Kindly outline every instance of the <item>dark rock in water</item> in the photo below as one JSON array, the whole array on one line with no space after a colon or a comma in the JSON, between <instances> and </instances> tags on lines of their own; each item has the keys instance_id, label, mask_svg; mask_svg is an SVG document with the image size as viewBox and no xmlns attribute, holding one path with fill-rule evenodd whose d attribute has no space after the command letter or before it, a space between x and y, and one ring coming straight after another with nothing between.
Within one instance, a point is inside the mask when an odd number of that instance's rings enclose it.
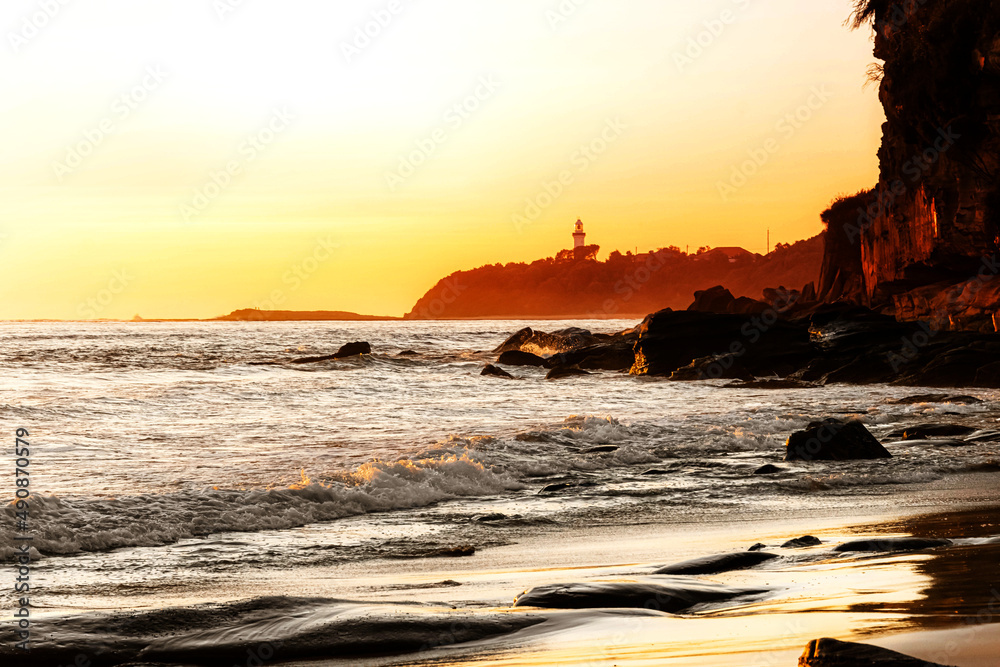
<instances>
[{"instance_id":1,"label":"dark rock in water","mask_svg":"<svg viewBox=\"0 0 1000 667\"><path fill-rule=\"evenodd\" d=\"M570 377L591 375L592 374L579 368L569 367L559 367L551 370L546 376L546 380L555 380Z\"/></svg>"},{"instance_id":2,"label":"dark rock in water","mask_svg":"<svg viewBox=\"0 0 1000 667\"><path fill-rule=\"evenodd\" d=\"M417 352L412 350L404 350L406 351L399 352L397 356L419 356Z\"/></svg>"},{"instance_id":3,"label":"dark rock in water","mask_svg":"<svg viewBox=\"0 0 1000 667\"><path fill-rule=\"evenodd\" d=\"M490 514L485 514L473 516L471 520L482 523L486 523L505 520L508 518L507 515L500 513L488 513Z\"/></svg>"},{"instance_id":4,"label":"dark rock in water","mask_svg":"<svg viewBox=\"0 0 1000 667\"><path fill-rule=\"evenodd\" d=\"M620 448L615 445L605 445L603 446L597 446L586 449L581 452L585 454L604 453L610 453L615 452Z\"/></svg>"},{"instance_id":5,"label":"dark rock in water","mask_svg":"<svg viewBox=\"0 0 1000 667\"><path fill-rule=\"evenodd\" d=\"M610 340L575 348L555 354L549 361L549 366L574 366L585 369L594 370L624 371L630 369L634 363L635 357L634 348L635 342L634 337L615 336Z\"/></svg>"},{"instance_id":6,"label":"dark rock in water","mask_svg":"<svg viewBox=\"0 0 1000 667\"><path fill-rule=\"evenodd\" d=\"M966 442L974 443L977 442L1000 442L1000 431L987 429L984 429L973 434L966 438Z\"/></svg>"},{"instance_id":7,"label":"dark rock in water","mask_svg":"<svg viewBox=\"0 0 1000 667\"><path fill-rule=\"evenodd\" d=\"M509 379L514 379L514 376L502 369L491 364L487 364L485 368L481 371L481 376L488 376Z\"/></svg>"},{"instance_id":8,"label":"dark rock in water","mask_svg":"<svg viewBox=\"0 0 1000 667\"><path fill-rule=\"evenodd\" d=\"M372 353L372 349L369 343L365 342L355 342L343 345L338 352L332 355L317 357L302 358L294 360L290 363L297 364L316 363L325 361L342 359L357 356L364 355Z\"/></svg>"},{"instance_id":9,"label":"dark rock in water","mask_svg":"<svg viewBox=\"0 0 1000 667\"><path fill-rule=\"evenodd\" d=\"M557 483L550 484L542 488L538 494L553 493L576 487L577 484L565 482Z\"/></svg>"},{"instance_id":10,"label":"dark rock in water","mask_svg":"<svg viewBox=\"0 0 1000 667\"><path fill-rule=\"evenodd\" d=\"M649 469L639 474L645 476L660 476L670 474L669 471L661 469Z\"/></svg>"},{"instance_id":11,"label":"dark rock in water","mask_svg":"<svg viewBox=\"0 0 1000 667\"><path fill-rule=\"evenodd\" d=\"M802 537L789 540L781 545L782 548L802 548L820 545L822 541L815 537L810 535L807 535Z\"/></svg>"},{"instance_id":12,"label":"dark rock in water","mask_svg":"<svg viewBox=\"0 0 1000 667\"><path fill-rule=\"evenodd\" d=\"M787 440L785 461L798 460L804 461L821 460L842 461L846 460L892 458L890 454L859 420L846 421L829 418L822 421L810 423L807 429L793 433Z\"/></svg>"},{"instance_id":13,"label":"dark rock in water","mask_svg":"<svg viewBox=\"0 0 1000 667\"><path fill-rule=\"evenodd\" d=\"M770 475L779 473L783 471L783 469L777 466L770 464L766 464L754 471L753 475Z\"/></svg>"},{"instance_id":14,"label":"dark rock in water","mask_svg":"<svg viewBox=\"0 0 1000 667\"><path fill-rule=\"evenodd\" d=\"M889 438L905 440L926 439L936 437L965 436L974 433L977 429L971 427L953 424L919 424L894 431L885 437Z\"/></svg>"},{"instance_id":15,"label":"dark rock in water","mask_svg":"<svg viewBox=\"0 0 1000 667\"><path fill-rule=\"evenodd\" d=\"M741 596L764 593L767 589L741 589L692 581L667 584L612 582L604 583L582 583L545 585L533 588L519 595L514 602L514 607L533 607L557 609L633 608L644 608L671 613L678 613L702 603L730 600Z\"/></svg>"},{"instance_id":16,"label":"dark rock in water","mask_svg":"<svg viewBox=\"0 0 1000 667\"><path fill-rule=\"evenodd\" d=\"M694 559L656 569L653 574L679 575L700 574L713 574L750 568L766 561L778 558L776 555L760 551L747 551L713 555Z\"/></svg>"},{"instance_id":17,"label":"dark rock in water","mask_svg":"<svg viewBox=\"0 0 1000 667\"><path fill-rule=\"evenodd\" d=\"M864 644L850 643L828 638L811 641L798 661L799 667L946 667L937 663L932 663L879 647Z\"/></svg>"},{"instance_id":18,"label":"dark rock in water","mask_svg":"<svg viewBox=\"0 0 1000 667\"><path fill-rule=\"evenodd\" d=\"M761 551L761 550L766 548L766 545L762 543L757 543L753 545L747 550L750 552L756 552Z\"/></svg>"},{"instance_id":19,"label":"dark rock in water","mask_svg":"<svg viewBox=\"0 0 1000 667\"><path fill-rule=\"evenodd\" d=\"M713 379L730 379L741 380L748 383L756 380L755 376L742 364L737 355L727 354L723 355L713 355L692 360L690 364L676 370L670 374L670 381L699 381ZM725 387L738 385L736 383L731 383Z\"/></svg>"},{"instance_id":20,"label":"dark rock in water","mask_svg":"<svg viewBox=\"0 0 1000 667\"><path fill-rule=\"evenodd\" d=\"M522 345L526 343L535 334L531 328L525 328L510 336L507 340L495 349L493 353L500 354L509 351L520 351Z\"/></svg>"},{"instance_id":21,"label":"dark rock in water","mask_svg":"<svg viewBox=\"0 0 1000 667\"><path fill-rule=\"evenodd\" d=\"M631 371L635 375L667 376L701 358L729 354L725 359L738 361L746 371L754 376L785 376L805 366L818 353L811 342L808 326L804 323L796 323L780 320L775 312L758 316L736 315L720 315L702 312L665 310L648 316L638 328L638 340L635 347L635 363ZM704 369L705 379L722 377L726 370L720 361Z\"/></svg>"},{"instance_id":22,"label":"dark rock in water","mask_svg":"<svg viewBox=\"0 0 1000 667\"><path fill-rule=\"evenodd\" d=\"M724 385L723 388L742 389L761 389L772 390L795 389L814 389L822 386L815 383L791 379L763 379L740 382L735 382Z\"/></svg>"},{"instance_id":23,"label":"dark rock in water","mask_svg":"<svg viewBox=\"0 0 1000 667\"><path fill-rule=\"evenodd\" d=\"M517 350L511 350L501 354L497 361L498 364L514 366L523 366L546 367L547 363L546 359L534 354Z\"/></svg>"},{"instance_id":24,"label":"dark rock in water","mask_svg":"<svg viewBox=\"0 0 1000 667\"><path fill-rule=\"evenodd\" d=\"M953 541L945 539L921 538L910 537L906 538L883 538L859 540L844 543L833 548L837 552L888 552L913 551L951 545Z\"/></svg>"},{"instance_id":25,"label":"dark rock in water","mask_svg":"<svg viewBox=\"0 0 1000 667\"><path fill-rule=\"evenodd\" d=\"M894 400L888 400L886 404L907 405L930 403L957 404L979 404L984 402L980 399L972 396L960 395L938 394L921 394Z\"/></svg>"}]
</instances>

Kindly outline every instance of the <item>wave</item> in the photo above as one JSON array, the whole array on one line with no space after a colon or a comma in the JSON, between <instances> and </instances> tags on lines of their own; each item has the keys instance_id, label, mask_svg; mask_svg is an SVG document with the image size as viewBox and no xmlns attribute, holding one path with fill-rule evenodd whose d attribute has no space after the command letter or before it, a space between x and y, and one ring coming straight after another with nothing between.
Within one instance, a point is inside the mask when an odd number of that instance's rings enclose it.
<instances>
[{"instance_id":1,"label":"wave","mask_svg":"<svg viewBox=\"0 0 1000 667\"><path fill-rule=\"evenodd\" d=\"M84 499L72 497L36 496L30 500L34 556L61 555L109 550L123 547L160 546L188 538L223 532L250 532L287 529L366 513L420 507L460 497L491 495L524 487L507 473L492 471L466 453L425 459L369 462L329 484L304 479L302 484L282 489L240 490L211 489L199 492L146 495L108 499ZM0 558L12 559L15 552L14 536L9 530L0 534ZM15 507L9 504L3 511L3 520L14 526Z\"/></svg>"}]
</instances>

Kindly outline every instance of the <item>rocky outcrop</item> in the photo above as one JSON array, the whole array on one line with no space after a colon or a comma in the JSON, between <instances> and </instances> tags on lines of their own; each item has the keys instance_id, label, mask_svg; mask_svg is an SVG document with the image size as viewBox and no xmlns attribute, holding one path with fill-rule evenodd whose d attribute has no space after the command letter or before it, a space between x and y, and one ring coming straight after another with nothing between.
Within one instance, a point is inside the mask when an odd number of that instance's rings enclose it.
<instances>
[{"instance_id":1,"label":"rocky outcrop","mask_svg":"<svg viewBox=\"0 0 1000 667\"><path fill-rule=\"evenodd\" d=\"M822 421L813 422L804 430L793 433L787 440L785 460L811 461L818 460L837 461L867 459L892 458L890 454L874 437L861 422L829 418Z\"/></svg>"},{"instance_id":2,"label":"rocky outcrop","mask_svg":"<svg viewBox=\"0 0 1000 667\"><path fill-rule=\"evenodd\" d=\"M867 552L884 553L914 551L952 545L951 539L918 538L909 537L907 538L878 538L853 541L841 544L833 549L837 552Z\"/></svg>"},{"instance_id":3,"label":"rocky outcrop","mask_svg":"<svg viewBox=\"0 0 1000 667\"><path fill-rule=\"evenodd\" d=\"M811 641L798 661L799 667L946 667L937 663L932 663L879 647L863 644L845 642L828 638L824 638Z\"/></svg>"},{"instance_id":4,"label":"rocky outcrop","mask_svg":"<svg viewBox=\"0 0 1000 667\"><path fill-rule=\"evenodd\" d=\"M667 575L681 575L714 574L750 568L778 557L779 556L761 551L747 551L714 555L698 558L659 568L653 573Z\"/></svg>"},{"instance_id":5,"label":"rocky outcrop","mask_svg":"<svg viewBox=\"0 0 1000 667\"><path fill-rule=\"evenodd\" d=\"M326 361L343 359L356 356L367 355L372 353L372 349L370 344L366 342L356 342L343 345L335 354L326 356L302 358L291 361L295 364L316 363Z\"/></svg>"},{"instance_id":6,"label":"rocky outcrop","mask_svg":"<svg viewBox=\"0 0 1000 667\"><path fill-rule=\"evenodd\" d=\"M880 80L879 94L886 116L879 155L880 179L874 190L839 202L823 216L829 230L819 293L828 300L843 298L884 308L906 319L929 318L936 328L996 330L992 317L1000 303L1000 289L994 287L973 296L969 291L993 280L999 271L995 260L1000 232L1000 5L990 1L898 3L870 0L857 3L856 25L874 25L875 56L885 62L873 72Z\"/></svg>"},{"instance_id":7,"label":"rocky outcrop","mask_svg":"<svg viewBox=\"0 0 1000 667\"><path fill-rule=\"evenodd\" d=\"M487 364L483 369L480 376L494 377L506 379L514 379L514 376L502 369L491 364Z\"/></svg>"}]
</instances>

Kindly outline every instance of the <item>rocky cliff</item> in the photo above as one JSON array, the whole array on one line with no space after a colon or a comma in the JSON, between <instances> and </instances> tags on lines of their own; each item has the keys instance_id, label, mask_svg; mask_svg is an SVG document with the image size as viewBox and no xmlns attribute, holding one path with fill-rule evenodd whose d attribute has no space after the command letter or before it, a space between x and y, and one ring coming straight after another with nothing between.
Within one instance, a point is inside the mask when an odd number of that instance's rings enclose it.
<instances>
[{"instance_id":1,"label":"rocky cliff","mask_svg":"<svg viewBox=\"0 0 1000 667\"><path fill-rule=\"evenodd\" d=\"M820 291L828 298L843 297L900 312L900 316L919 316L934 313L947 324L963 310L963 304L922 303L914 290L937 284L941 289L923 289L924 296L941 294L946 286L991 279L997 272L989 261L997 251L1000 228L1000 11L1000 4L989 0L915 0L909 1L861 0L854 17L856 26L872 25L874 32L874 55L884 63L873 67L871 75L880 81L879 94L887 118L879 151L880 181L873 191L859 195L847 210L833 211L838 239L828 244L825 272ZM985 328L983 321L972 328Z\"/></svg>"}]
</instances>

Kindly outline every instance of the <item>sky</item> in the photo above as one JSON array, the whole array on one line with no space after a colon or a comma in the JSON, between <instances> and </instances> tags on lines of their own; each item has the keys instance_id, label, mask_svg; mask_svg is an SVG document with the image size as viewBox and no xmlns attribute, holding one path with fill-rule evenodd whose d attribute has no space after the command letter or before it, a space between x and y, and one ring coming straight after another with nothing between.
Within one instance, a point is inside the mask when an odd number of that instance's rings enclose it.
<instances>
[{"instance_id":1,"label":"sky","mask_svg":"<svg viewBox=\"0 0 1000 667\"><path fill-rule=\"evenodd\" d=\"M402 315L444 275L479 265L536 260L572 246L573 222L582 217L590 242L610 250L646 251L666 246L738 246L763 253L769 229L772 243L808 238L822 231L819 215L834 197L874 185L883 115L874 86L865 87L865 69L873 61L870 31L845 28L852 0L370 0L5 0L0 11L0 263L0 319L206 318L249 307Z\"/></svg>"}]
</instances>

